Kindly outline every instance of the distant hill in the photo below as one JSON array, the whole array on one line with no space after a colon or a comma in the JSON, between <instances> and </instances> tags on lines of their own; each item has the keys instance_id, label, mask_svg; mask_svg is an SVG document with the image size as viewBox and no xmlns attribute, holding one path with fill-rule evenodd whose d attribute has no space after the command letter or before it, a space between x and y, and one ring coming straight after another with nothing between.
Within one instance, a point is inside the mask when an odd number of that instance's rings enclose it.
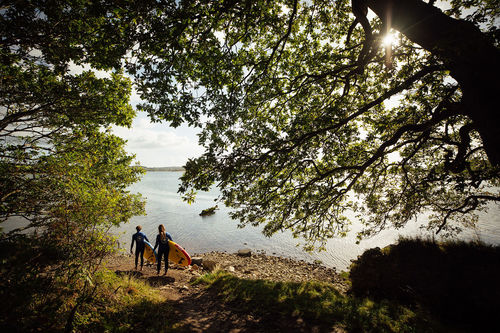
<instances>
[{"instance_id":1,"label":"distant hill","mask_svg":"<svg viewBox=\"0 0 500 333\"><path fill-rule=\"evenodd\" d=\"M171 167L148 167L142 166L143 169L148 172L153 171L184 171L186 170L182 167L173 166Z\"/></svg>"}]
</instances>

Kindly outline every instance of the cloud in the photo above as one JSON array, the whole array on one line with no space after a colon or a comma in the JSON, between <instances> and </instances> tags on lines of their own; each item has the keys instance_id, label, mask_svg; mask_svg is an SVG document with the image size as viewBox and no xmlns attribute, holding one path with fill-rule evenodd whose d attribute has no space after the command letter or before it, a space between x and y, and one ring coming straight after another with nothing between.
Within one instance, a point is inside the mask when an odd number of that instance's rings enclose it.
<instances>
[{"instance_id":1,"label":"cloud","mask_svg":"<svg viewBox=\"0 0 500 333\"><path fill-rule=\"evenodd\" d=\"M197 157L203 153L203 148L198 145L197 130L184 126L177 128L172 128L164 123L152 123L144 112L138 112L137 116L134 120L131 128L112 126L112 130L115 135L127 140L126 151L130 154L136 155L136 160L142 165L151 167L172 166L183 166L189 158ZM80 74L84 71L91 70L95 72L97 77L102 78L110 78L110 72L94 70L89 64L77 65L71 62L69 67L72 74ZM132 87L130 99L130 104L134 107L142 101L135 87Z\"/></svg>"},{"instance_id":2,"label":"cloud","mask_svg":"<svg viewBox=\"0 0 500 333\"><path fill-rule=\"evenodd\" d=\"M143 101L140 97L140 96L137 91L135 87L136 86L132 86L132 89L130 99L130 104L136 107L136 105L143 102Z\"/></svg>"},{"instance_id":3,"label":"cloud","mask_svg":"<svg viewBox=\"0 0 500 333\"><path fill-rule=\"evenodd\" d=\"M197 157L203 153L203 148L197 144L196 130L186 127L172 128L165 124L157 123L151 123L145 114L140 113L133 123L132 128L113 127L113 133L127 141L126 149L128 153L135 154L137 159L142 165L151 167L170 166L181 166L185 164L189 158Z\"/></svg>"},{"instance_id":4,"label":"cloud","mask_svg":"<svg viewBox=\"0 0 500 333\"><path fill-rule=\"evenodd\" d=\"M96 70L96 69L91 67L89 64L79 65L76 64L72 61L70 61L69 66L69 70L71 74L73 74L77 75L90 70L94 72L97 78L108 78L108 80L111 76L111 72L107 71L100 70Z\"/></svg>"}]
</instances>

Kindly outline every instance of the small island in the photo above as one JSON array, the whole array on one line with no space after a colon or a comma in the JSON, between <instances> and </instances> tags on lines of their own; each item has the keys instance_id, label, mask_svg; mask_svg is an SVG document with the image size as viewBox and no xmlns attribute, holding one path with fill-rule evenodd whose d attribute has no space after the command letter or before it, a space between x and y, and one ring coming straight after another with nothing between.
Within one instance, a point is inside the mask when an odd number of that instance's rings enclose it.
<instances>
[{"instance_id":1,"label":"small island","mask_svg":"<svg viewBox=\"0 0 500 333\"><path fill-rule=\"evenodd\" d=\"M207 216L215 214L215 210L219 209L218 208L218 205L202 210L202 212L198 215L203 216Z\"/></svg>"}]
</instances>

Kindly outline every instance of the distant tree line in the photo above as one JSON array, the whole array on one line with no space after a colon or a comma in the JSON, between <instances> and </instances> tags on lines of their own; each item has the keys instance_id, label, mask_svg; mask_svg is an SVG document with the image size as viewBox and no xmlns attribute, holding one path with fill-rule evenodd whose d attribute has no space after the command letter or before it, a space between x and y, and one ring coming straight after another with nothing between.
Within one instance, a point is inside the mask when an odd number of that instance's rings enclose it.
<instances>
[{"instance_id":1,"label":"distant tree line","mask_svg":"<svg viewBox=\"0 0 500 333\"><path fill-rule=\"evenodd\" d=\"M149 172L160 171L176 171L174 172L180 171L184 171L186 170L182 167L148 167L143 166L139 167L141 168L145 171Z\"/></svg>"}]
</instances>

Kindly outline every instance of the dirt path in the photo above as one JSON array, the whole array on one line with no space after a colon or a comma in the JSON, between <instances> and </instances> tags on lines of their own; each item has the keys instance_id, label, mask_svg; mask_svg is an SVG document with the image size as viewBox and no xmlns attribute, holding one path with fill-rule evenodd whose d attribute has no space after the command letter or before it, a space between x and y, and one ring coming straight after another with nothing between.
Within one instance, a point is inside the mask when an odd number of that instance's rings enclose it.
<instances>
[{"instance_id":1,"label":"dirt path","mask_svg":"<svg viewBox=\"0 0 500 333\"><path fill-rule=\"evenodd\" d=\"M320 265L316 265L290 259L257 254L247 257L221 252L211 252L192 256L202 258L205 268L194 265L187 268L179 267L171 264L167 276L157 275L155 266L144 266L142 271L134 271L134 258L130 255L121 255L111 258L107 264L107 268L121 274L126 274L145 280L152 286L158 289L165 299L175 304L176 314L183 318L179 327L189 332L279 332L285 330L297 332L320 332L318 327L306 327L301 318L291 318L276 320L276 318L257 317L230 306L219 300L217 296L205 288L189 283L194 279L205 273L207 266L211 269L223 269L240 278L253 279L263 279L275 281L293 281L298 282L314 280L334 283L339 291L344 291L348 288L335 270Z\"/></svg>"}]
</instances>

